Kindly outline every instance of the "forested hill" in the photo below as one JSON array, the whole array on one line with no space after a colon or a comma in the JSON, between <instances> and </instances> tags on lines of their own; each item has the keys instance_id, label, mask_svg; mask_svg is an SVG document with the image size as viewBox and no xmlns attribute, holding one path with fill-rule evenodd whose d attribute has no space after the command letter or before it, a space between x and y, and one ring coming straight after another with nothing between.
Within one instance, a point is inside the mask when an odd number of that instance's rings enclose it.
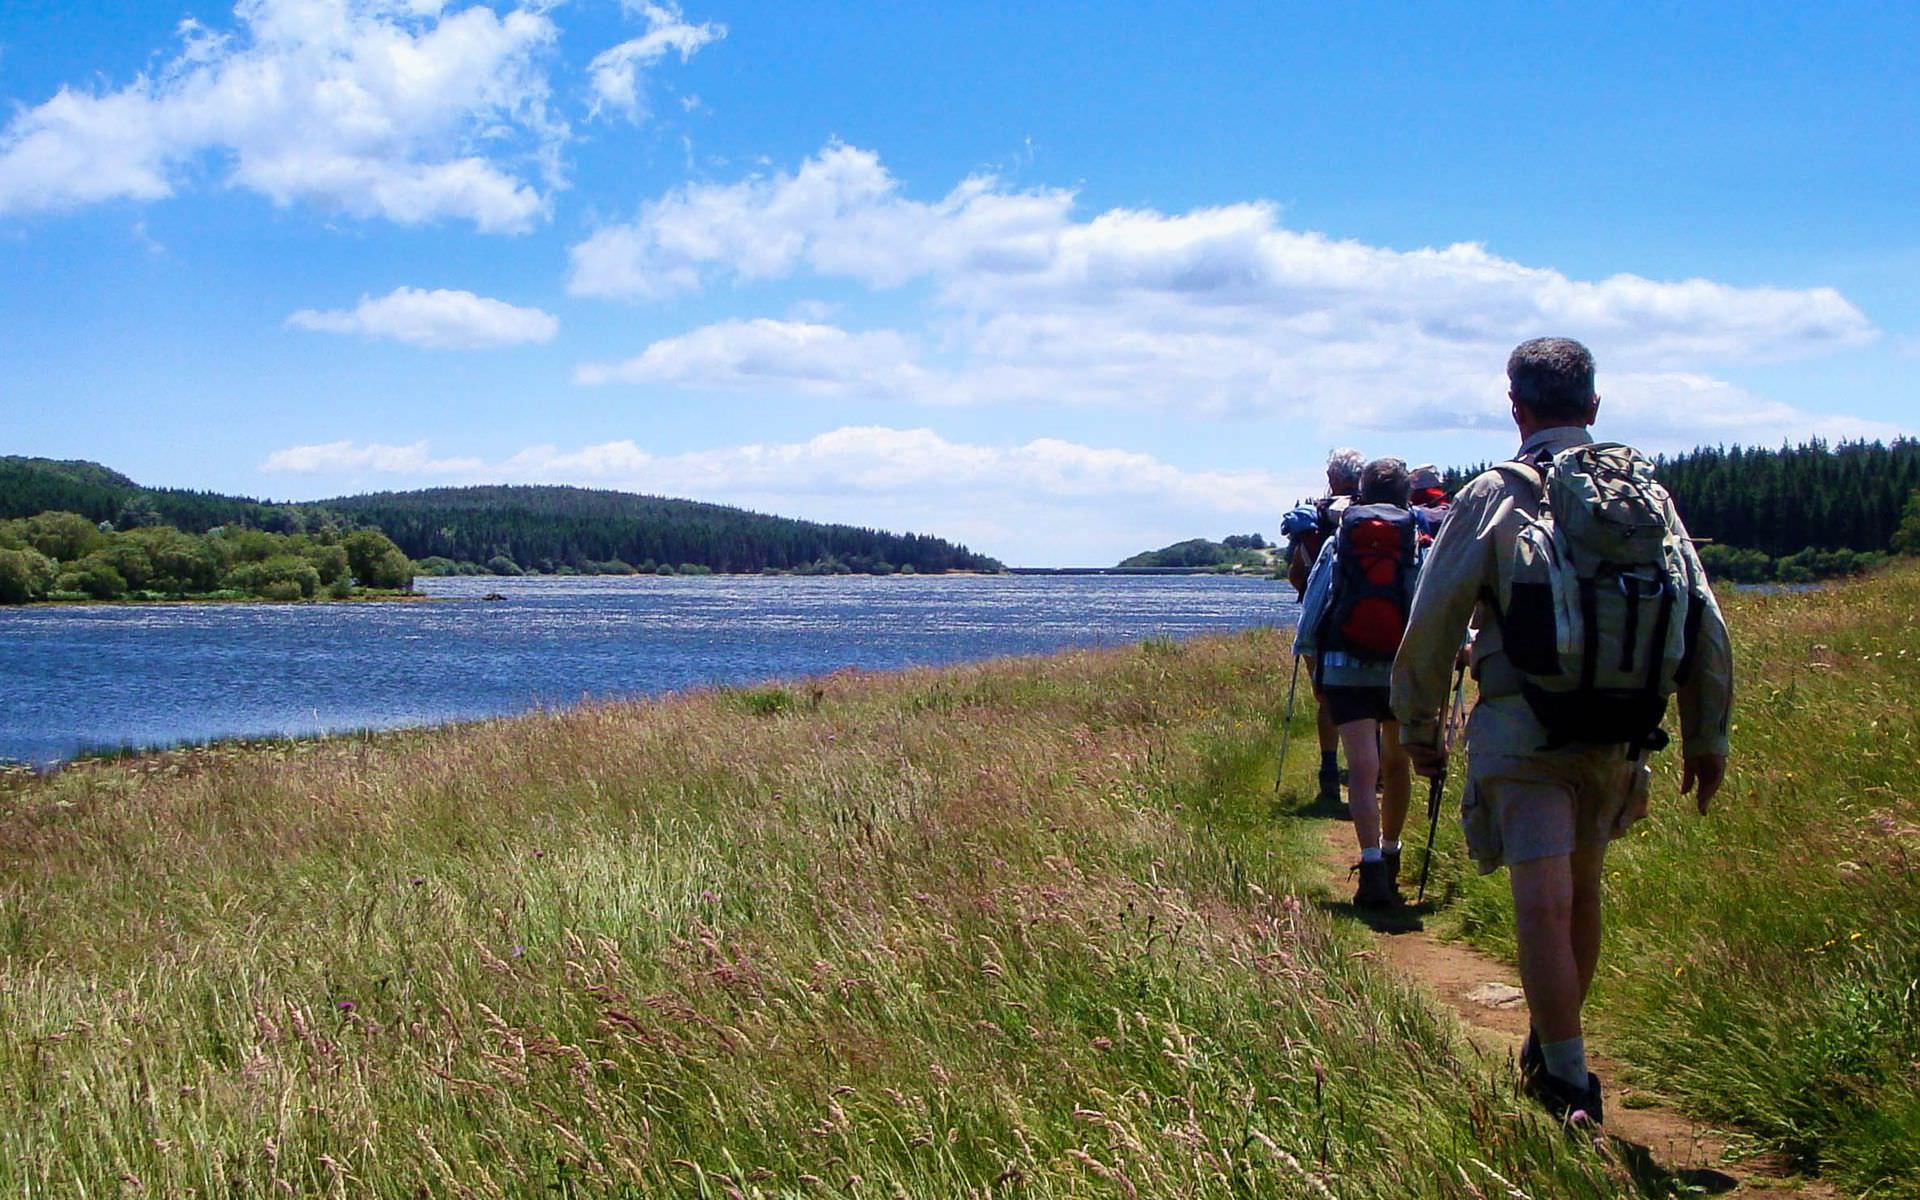
<instances>
[{"instance_id":1,"label":"forested hill","mask_svg":"<svg viewBox=\"0 0 1920 1200\"><path fill-rule=\"evenodd\" d=\"M911 566L915 571L998 571L1000 563L935 537L779 518L714 504L570 487L540 486L491 486L373 494L324 502L325 506L361 524L376 525L412 556L482 562L503 554L525 568L546 570L561 564L579 567L616 560L630 564L698 564L720 572L845 568L857 572L886 572Z\"/></svg>"},{"instance_id":2,"label":"forested hill","mask_svg":"<svg viewBox=\"0 0 1920 1200\"><path fill-rule=\"evenodd\" d=\"M1731 547L1784 557L1810 549L1886 552L1920 481L1920 440L1904 438L1891 442L1817 442L1776 449L1748 448L1702 448L1659 461L1658 478L1670 491L1692 535ZM1484 468L1450 471L1447 485L1451 491Z\"/></svg>"},{"instance_id":3,"label":"forested hill","mask_svg":"<svg viewBox=\"0 0 1920 1200\"><path fill-rule=\"evenodd\" d=\"M783 570L885 572L998 571L999 562L935 537L789 519L706 503L569 487L472 487L356 496L309 503L278 504L208 492L146 488L100 464L0 456L0 520L66 510L123 527L164 522L195 534L228 524L279 532L300 532L325 526L380 528L414 559L518 570L610 570L697 567L724 572Z\"/></svg>"}]
</instances>

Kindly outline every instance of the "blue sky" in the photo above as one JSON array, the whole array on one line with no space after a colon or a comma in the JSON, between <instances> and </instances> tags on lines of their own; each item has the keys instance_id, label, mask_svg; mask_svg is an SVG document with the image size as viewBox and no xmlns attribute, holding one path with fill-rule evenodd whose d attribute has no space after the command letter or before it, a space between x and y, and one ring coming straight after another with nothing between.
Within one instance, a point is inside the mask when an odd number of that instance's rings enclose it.
<instances>
[{"instance_id":1,"label":"blue sky","mask_svg":"<svg viewBox=\"0 0 1920 1200\"><path fill-rule=\"evenodd\" d=\"M467 481L566 482L699 497L796 515L939 532L1016 563L1097 563L1182 537L1277 528L1277 509L1310 489L1331 445L1450 464L1508 451L1500 368L1513 342L1545 332L1582 337L1600 360L1604 434L1655 448L1916 432L1920 22L1899 6L1287 6L655 4L301 0L72 6L27 0L0 11L0 401L7 452L97 459L147 482L296 498Z\"/></svg>"}]
</instances>

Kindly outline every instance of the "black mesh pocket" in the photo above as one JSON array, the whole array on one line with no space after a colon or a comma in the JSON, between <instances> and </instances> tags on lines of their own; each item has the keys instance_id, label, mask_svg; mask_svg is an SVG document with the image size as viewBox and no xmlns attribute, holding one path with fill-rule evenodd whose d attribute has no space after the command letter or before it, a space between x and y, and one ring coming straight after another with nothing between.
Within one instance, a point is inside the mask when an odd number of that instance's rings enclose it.
<instances>
[{"instance_id":1,"label":"black mesh pocket","mask_svg":"<svg viewBox=\"0 0 1920 1200\"><path fill-rule=\"evenodd\" d=\"M1502 623L1505 651L1512 664L1522 672L1539 677L1551 677L1561 674L1562 669L1558 654L1553 593L1550 584L1516 582L1511 586L1509 606Z\"/></svg>"}]
</instances>

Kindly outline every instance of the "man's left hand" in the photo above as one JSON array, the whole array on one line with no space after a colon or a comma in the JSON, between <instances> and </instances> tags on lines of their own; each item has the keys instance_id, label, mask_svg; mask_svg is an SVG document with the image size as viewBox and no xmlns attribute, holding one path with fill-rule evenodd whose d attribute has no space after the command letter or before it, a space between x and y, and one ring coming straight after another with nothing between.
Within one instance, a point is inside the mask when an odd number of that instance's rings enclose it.
<instances>
[{"instance_id":1,"label":"man's left hand","mask_svg":"<svg viewBox=\"0 0 1920 1200\"><path fill-rule=\"evenodd\" d=\"M1698 812L1706 816L1711 801L1717 793L1723 781L1727 765L1727 755L1714 753L1686 755L1683 761L1682 795L1696 793Z\"/></svg>"},{"instance_id":2,"label":"man's left hand","mask_svg":"<svg viewBox=\"0 0 1920 1200\"><path fill-rule=\"evenodd\" d=\"M1449 752L1446 747L1414 744L1409 744L1404 747L1415 772L1425 778L1432 779L1442 778L1445 774L1449 759Z\"/></svg>"}]
</instances>

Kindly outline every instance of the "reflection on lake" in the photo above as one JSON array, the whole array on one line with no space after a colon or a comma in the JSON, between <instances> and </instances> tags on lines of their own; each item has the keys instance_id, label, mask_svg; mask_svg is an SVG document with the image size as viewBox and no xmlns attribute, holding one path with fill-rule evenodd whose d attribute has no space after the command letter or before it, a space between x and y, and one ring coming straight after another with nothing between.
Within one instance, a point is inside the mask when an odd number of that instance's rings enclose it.
<instances>
[{"instance_id":1,"label":"reflection on lake","mask_svg":"<svg viewBox=\"0 0 1920 1200\"><path fill-rule=\"evenodd\" d=\"M0 757L50 764L88 748L408 725L503 714L581 700L818 674L844 667L887 669L1289 622L1295 611L1292 588L1274 581L1231 577L751 577L469 578L422 580L421 587L443 602L309 605L192 605L0 609Z\"/></svg>"}]
</instances>

